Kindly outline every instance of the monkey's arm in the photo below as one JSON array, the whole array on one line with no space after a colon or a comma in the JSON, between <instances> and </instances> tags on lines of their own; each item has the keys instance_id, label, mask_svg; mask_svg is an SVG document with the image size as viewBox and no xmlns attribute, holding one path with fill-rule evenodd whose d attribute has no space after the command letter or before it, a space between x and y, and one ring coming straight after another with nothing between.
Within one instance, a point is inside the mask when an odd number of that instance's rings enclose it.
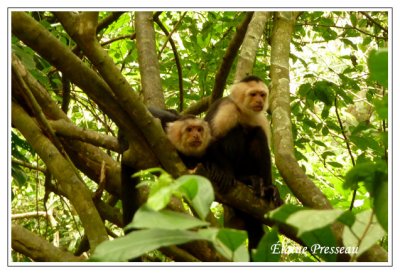
<instances>
[{"instance_id":1,"label":"monkey's arm","mask_svg":"<svg viewBox=\"0 0 400 274\"><path fill-rule=\"evenodd\" d=\"M156 118L160 119L163 128L165 129L167 123L176 121L177 120L181 117L177 111L170 109L167 110L149 106L148 109L152 115Z\"/></svg>"}]
</instances>

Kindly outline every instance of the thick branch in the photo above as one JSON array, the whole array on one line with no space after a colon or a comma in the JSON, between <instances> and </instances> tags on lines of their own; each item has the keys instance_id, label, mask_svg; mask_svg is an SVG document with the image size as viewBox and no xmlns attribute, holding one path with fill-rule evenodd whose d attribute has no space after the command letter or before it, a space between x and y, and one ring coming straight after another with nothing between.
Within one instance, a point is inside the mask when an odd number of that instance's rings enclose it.
<instances>
[{"instance_id":1,"label":"thick branch","mask_svg":"<svg viewBox=\"0 0 400 274\"><path fill-rule=\"evenodd\" d=\"M59 12L55 13L69 34L78 44L86 55L96 67L109 86L110 86L118 99L120 105L139 128L145 137L152 150L156 154L164 168L174 176L185 173L186 169L172 145L166 137L160 124L153 118L136 93L132 89L130 85L122 75L107 52L101 47L96 38L94 28L97 24L97 13L83 13L78 16L71 13Z\"/></svg>"},{"instance_id":2,"label":"thick branch","mask_svg":"<svg viewBox=\"0 0 400 274\"><path fill-rule=\"evenodd\" d=\"M294 155L294 142L293 142L290 105L289 80L289 57L291 36L296 15L288 12L289 13L276 13L277 17L275 21L272 38L271 67L272 90L271 91L271 102L273 133L275 157L277 166L283 178L296 197L306 206L318 209L327 209L332 208L326 197L306 175L299 165Z\"/></svg>"},{"instance_id":3,"label":"thick branch","mask_svg":"<svg viewBox=\"0 0 400 274\"><path fill-rule=\"evenodd\" d=\"M119 168L119 164L108 155L97 147L74 140L64 138L60 138L67 152L76 166L90 178L97 183L100 173L100 167L102 162L106 162L106 188L108 192L119 195L120 183ZM73 124L66 115L52 99L50 95L26 69L17 57L13 53L12 61L17 73L21 75L21 76L30 88L32 93L42 109L47 118ZM13 98L17 98L20 102L22 99L22 93L21 88L13 78L12 92ZM144 158L143 161L146 162L148 158Z\"/></svg>"},{"instance_id":4,"label":"thick branch","mask_svg":"<svg viewBox=\"0 0 400 274\"><path fill-rule=\"evenodd\" d=\"M127 117L130 117L121 107L113 96L113 92L105 82L92 70L87 66L74 54L56 38L41 25L26 13L22 12L12 12L12 32L27 45L37 52L52 64L74 83L87 93L90 98L96 102L102 111L108 115L134 142L132 142L134 150L133 154L136 155L136 159L141 159L148 163L157 163L157 160L148 147L147 143L138 129Z\"/></svg>"},{"instance_id":5,"label":"thick branch","mask_svg":"<svg viewBox=\"0 0 400 274\"><path fill-rule=\"evenodd\" d=\"M57 180L62 190L74 206L78 213L89 239L91 248L95 248L98 244L107 239L107 234L102 221L92 201L90 192L77 175L75 170L48 138L44 136L41 130L35 121L17 104L12 102L12 124L23 134L25 138L40 156Z\"/></svg>"},{"instance_id":6,"label":"thick branch","mask_svg":"<svg viewBox=\"0 0 400 274\"><path fill-rule=\"evenodd\" d=\"M223 204L225 204L242 211L246 213L255 218L261 222L269 226L278 226L279 232L287 237L300 244L304 246L306 245L297 237L297 232L295 228L287 225L282 224L278 224L265 217L268 212L274 209L274 206L269 204L264 200L256 196L253 191L251 191L249 187L243 184L244 183L237 182L234 188L232 188L229 192L222 195L217 192L216 195L217 200Z\"/></svg>"},{"instance_id":7,"label":"thick branch","mask_svg":"<svg viewBox=\"0 0 400 274\"><path fill-rule=\"evenodd\" d=\"M89 143L96 146L103 147L119 153L120 149L117 138L105 134L101 134L97 132L91 130L83 129L77 126L71 122L67 122L66 120L61 119L56 121L50 121L51 127L55 130L58 135L72 139L74 139Z\"/></svg>"},{"instance_id":8,"label":"thick branch","mask_svg":"<svg viewBox=\"0 0 400 274\"><path fill-rule=\"evenodd\" d=\"M96 29L96 33L98 33L102 30L106 28L113 23L118 20L120 16L122 16L124 12L112 12L110 15L105 18L98 24Z\"/></svg>"},{"instance_id":9,"label":"thick branch","mask_svg":"<svg viewBox=\"0 0 400 274\"><path fill-rule=\"evenodd\" d=\"M277 167L285 181L294 194L303 204L312 208L321 209L331 209L332 207L325 195L317 187L306 175L299 165L294 155L294 145L291 127L290 110L289 75L289 57L291 36L297 13L284 12L282 13L276 13L272 39L271 66L271 77L272 81L271 102L272 118L274 138L274 148ZM363 254L360 260L381 261L387 261L387 252L379 246L375 245ZM340 245L341 242L343 225L339 224L333 224L333 231Z\"/></svg>"},{"instance_id":10,"label":"thick branch","mask_svg":"<svg viewBox=\"0 0 400 274\"><path fill-rule=\"evenodd\" d=\"M147 105L165 109L165 102L164 95L162 91L158 58L156 51L155 36L153 17L153 12L144 12L140 11L135 13L135 20L136 38L138 50L139 64L144 100Z\"/></svg>"},{"instance_id":11,"label":"thick branch","mask_svg":"<svg viewBox=\"0 0 400 274\"><path fill-rule=\"evenodd\" d=\"M267 19L270 17L270 12L254 12L253 17L248 26L247 30L242 46L240 50L239 56L236 68L235 79L233 80L238 81L242 79L246 76L252 74L254 63L259 45L259 42L264 31Z\"/></svg>"},{"instance_id":12,"label":"thick branch","mask_svg":"<svg viewBox=\"0 0 400 274\"><path fill-rule=\"evenodd\" d=\"M57 248L44 239L40 237L26 229L21 226L13 224L11 229L12 235L11 234L12 239L11 243L12 249L36 261L41 262L78 262L86 260L82 257L77 257L70 253Z\"/></svg>"}]
</instances>

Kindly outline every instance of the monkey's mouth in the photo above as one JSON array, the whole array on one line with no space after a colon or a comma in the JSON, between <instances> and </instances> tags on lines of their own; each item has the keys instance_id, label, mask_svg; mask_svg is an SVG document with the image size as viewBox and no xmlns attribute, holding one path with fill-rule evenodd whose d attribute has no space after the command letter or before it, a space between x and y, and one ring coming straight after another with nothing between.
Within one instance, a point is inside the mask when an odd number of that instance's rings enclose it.
<instances>
[{"instance_id":1,"label":"monkey's mouth","mask_svg":"<svg viewBox=\"0 0 400 274\"><path fill-rule=\"evenodd\" d=\"M190 146L193 147L197 147L201 146L202 142L203 141L196 141L198 140L190 142Z\"/></svg>"},{"instance_id":2,"label":"monkey's mouth","mask_svg":"<svg viewBox=\"0 0 400 274\"><path fill-rule=\"evenodd\" d=\"M253 105L253 110L257 112L259 112L263 110L263 105L255 105L254 107Z\"/></svg>"}]
</instances>

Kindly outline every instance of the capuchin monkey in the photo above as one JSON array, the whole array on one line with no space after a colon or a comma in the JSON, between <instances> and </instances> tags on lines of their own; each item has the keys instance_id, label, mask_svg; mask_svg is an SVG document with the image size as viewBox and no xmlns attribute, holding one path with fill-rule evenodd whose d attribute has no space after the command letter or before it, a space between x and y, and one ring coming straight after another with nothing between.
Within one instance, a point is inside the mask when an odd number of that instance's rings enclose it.
<instances>
[{"instance_id":1,"label":"capuchin monkey","mask_svg":"<svg viewBox=\"0 0 400 274\"><path fill-rule=\"evenodd\" d=\"M283 203L280 197L278 190L272 183L271 164L271 159L268 141L270 135L269 124L265 112L268 106L268 88L261 79L255 76L248 76L232 86L228 97L221 98L212 105L206 115L205 119L210 125L212 135L214 139L209 146L202 169L198 170L200 174L205 176L216 183L221 194L232 189L238 180L252 187L255 194L264 199L271 205L277 207ZM225 226L247 229L249 238L249 249L256 248L259 241L264 234L262 223L245 213L238 210L233 210L234 214L242 223L242 228L226 222Z\"/></svg>"},{"instance_id":2,"label":"capuchin monkey","mask_svg":"<svg viewBox=\"0 0 400 274\"><path fill-rule=\"evenodd\" d=\"M265 115L268 105L268 98L269 92L268 88L258 76L247 76L239 82L233 85L231 88L229 96L220 99L211 106L205 118L210 124L213 136L216 138L222 137L228 133L232 129L239 124L248 127L261 127L268 139L270 136L269 123Z\"/></svg>"},{"instance_id":3,"label":"capuchin monkey","mask_svg":"<svg viewBox=\"0 0 400 274\"><path fill-rule=\"evenodd\" d=\"M271 158L268 143L268 137L270 134L268 121L265 115L267 107L268 88L261 79L255 76L248 76L232 86L229 96L220 99L213 104L206 115L205 120L210 124L212 136L214 140L210 146L208 159L206 166L222 192L228 191L234 184L236 180L241 181L252 186L257 195L264 198L268 201L280 204L280 199L276 189L272 183L271 164Z\"/></svg>"},{"instance_id":4,"label":"capuchin monkey","mask_svg":"<svg viewBox=\"0 0 400 274\"><path fill-rule=\"evenodd\" d=\"M195 168L197 164L201 162L212 139L211 132L209 125L207 122L193 115L180 115L174 110L166 110L153 107L149 107L149 111L153 114L152 115L160 120L167 137L176 149L180 157L187 168L191 169Z\"/></svg>"},{"instance_id":5,"label":"capuchin monkey","mask_svg":"<svg viewBox=\"0 0 400 274\"><path fill-rule=\"evenodd\" d=\"M192 115L186 115L182 116L173 110L166 110L153 107L149 107L148 109L154 117L159 118L167 137L176 149L183 162L188 169L193 169L202 161L208 146L212 139L210 127L207 122ZM123 207L123 223L126 225L131 222L134 214L139 206L135 201L139 199L138 192L136 186L138 182L138 178L132 178L131 175L138 171L125 163L123 154L121 165L121 177L122 191L121 196ZM123 151L128 150L128 145L121 134L119 140Z\"/></svg>"},{"instance_id":6,"label":"capuchin monkey","mask_svg":"<svg viewBox=\"0 0 400 274\"><path fill-rule=\"evenodd\" d=\"M203 120L192 115L187 115L180 117L177 121L166 123L166 133L167 137L177 150L182 160L187 167L187 168L192 169L196 167L198 163L202 161L202 157L204 156L212 138L210 129L208 123Z\"/></svg>"}]
</instances>

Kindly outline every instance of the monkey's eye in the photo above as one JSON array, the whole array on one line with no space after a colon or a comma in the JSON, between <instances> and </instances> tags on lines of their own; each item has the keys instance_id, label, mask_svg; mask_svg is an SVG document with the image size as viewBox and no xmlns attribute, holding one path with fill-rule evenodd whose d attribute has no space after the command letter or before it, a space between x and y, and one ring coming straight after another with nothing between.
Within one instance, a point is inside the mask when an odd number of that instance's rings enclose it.
<instances>
[{"instance_id":1,"label":"monkey's eye","mask_svg":"<svg viewBox=\"0 0 400 274\"><path fill-rule=\"evenodd\" d=\"M198 132L201 132L199 133L203 132L203 128L201 127L200 127L198 128Z\"/></svg>"},{"instance_id":2,"label":"monkey's eye","mask_svg":"<svg viewBox=\"0 0 400 274\"><path fill-rule=\"evenodd\" d=\"M186 132L191 132L192 131L192 127L187 127L186 130Z\"/></svg>"}]
</instances>

